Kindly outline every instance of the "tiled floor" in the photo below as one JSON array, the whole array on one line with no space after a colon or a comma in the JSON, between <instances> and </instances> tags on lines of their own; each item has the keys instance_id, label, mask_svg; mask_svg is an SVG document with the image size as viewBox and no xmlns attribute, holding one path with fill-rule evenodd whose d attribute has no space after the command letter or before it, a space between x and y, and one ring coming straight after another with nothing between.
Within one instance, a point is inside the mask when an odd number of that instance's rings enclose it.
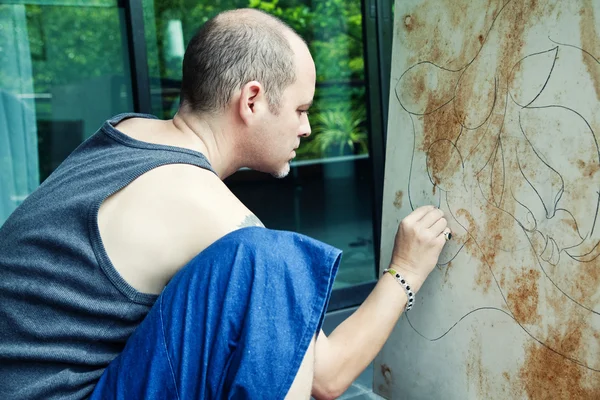
<instances>
[{"instance_id":1,"label":"tiled floor","mask_svg":"<svg viewBox=\"0 0 600 400\"><path fill-rule=\"evenodd\" d=\"M383 398L373 393L371 389L365 388L359 385L353 385L346 393L339 398L341 400L361 400L380 399L384 400Z\"/></svg>"},{"instance_id":2,"label":"tiled floor","mask_svg":"<svg viewBox=\"0 0 600 400\"><path fill-rule=\"evenodd\" d=\"M338 400L386 400L374 393L373 394L372 386L373 368L371 364L359 377L352 385L343 395L338 398Z\"/></svg>"},{"instance_id":3,"label":"tiled floor","mask_svg":"<svg viewBox=\"0 0 600 400\"><path fill-rule=\"evenodd\" d=\"M372 389L373 375L373 365L371 364L357 379L352 385L338 400L356 400L379 399L383 399L383 398L375 394Z\"/></svg>"}]
</instances>

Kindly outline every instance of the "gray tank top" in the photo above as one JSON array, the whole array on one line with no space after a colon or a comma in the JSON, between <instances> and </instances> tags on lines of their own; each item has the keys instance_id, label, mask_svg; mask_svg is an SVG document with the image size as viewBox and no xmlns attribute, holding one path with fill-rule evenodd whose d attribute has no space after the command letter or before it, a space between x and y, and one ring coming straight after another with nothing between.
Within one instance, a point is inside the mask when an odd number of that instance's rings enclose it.
<instances>
[{"instance_id":1,"label":"gray tank top","mask_svg":"<svg viewBox=\"0 0 600 400\"><path fill-rule=\"evenodd\" d=\"M88 396L105 368L122 350L127 339L149 311L157 296L141 293L126 283L110 262L102 243L97 222L98 210L104 199L126 186L142 174L162 165L177 163L191 164L214 172L206 158L198 152L175 147L145 143L133 139L115 129L114 125L126 118L137 117L156 118L150 115L134 114L121 114L108 121L91 137L79 146L39 188L19 206L0 229L0 399L80 399Z\"/></svg>"}]
</instances>

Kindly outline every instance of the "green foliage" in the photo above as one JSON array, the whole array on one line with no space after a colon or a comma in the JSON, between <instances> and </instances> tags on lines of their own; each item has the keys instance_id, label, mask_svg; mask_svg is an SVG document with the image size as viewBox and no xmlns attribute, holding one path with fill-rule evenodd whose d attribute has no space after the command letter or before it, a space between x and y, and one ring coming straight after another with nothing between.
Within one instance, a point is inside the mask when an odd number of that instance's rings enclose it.
<instances>
[{"instance_id":1,"label":"green foliage","mask_svg":"<svg viewBox=\"0 0 600 400\"><path fill-rule=\"evenodd\" d=\"M365 122L366 118L361 4L360 0L171 0L143 0L149 67L154 91L162 89L155 97L161 97L152 103L160 117L169 117L177 103L178 93L178 82L181 78L181 58L167 54L167 28L170 20L182 21L184 43L187 43L200 26L223 10L246 7L259 9L278 17L295 29L308 43L317 67L317 89L311 115L313 134L299 150L297 158L302 159L347 152L362 153L367 152ZM127 75L127 56L132 50L126 48L126 31L121 16L122 10L115 7L27 5L27 28L33 63L33 82L36 93L50 93L53 86L71 84L103 76ZM3 76L0 70L0 83L7 84L16 77ZM51 105L46 101L37 111L48 109Z\"/></svg>"},{"instance_id":2,"label":"green foliage","mask_svg":"<svg viewBox=\"0 0 600 400\"><path fill-rule=\"evenodd\" d=\"M354 154L357 152L361 154L368 152L368 137L364 125L366 118L366 113L364 108L352 108L348 106L343 106L338 109L330 109L319 113L314 117L315 127L313 131L314 139L306 145L306 151L315 154L320 154L323 156L337 156Z\"/></svg>"},{"instance_id":3,"label":"green foliage","mask_svg":"<svg viewBox=\"0 0 600 400\"><path fill-rule=\"evenodd\" d=\"M27 27L32 60L34 84L37 93L49 92L52 86L67 84L105 75L124 75L123 63L122 35L118 10L114 8L99 7L49 6L27 5Z\"/></svg>"},{"instance_id":4,"label":"green foliage","mask_svg":"<svg viewBox=\"0 0 600 400\"><path fill-rule=\"evenodd\" d=\"M198 28L208 20L223 10L245 7L259 9L279 18L291 26L308 43L317 68L317 88L310 119L313 126L313 133L310 138L304 141L298 152L298 160L351 153L363 154L368 151L366 136L366 113L364 79L364 67L362 43L362 17L360 0L321 0L312 2L300 0L222 0L218 1L154 0L155 12L156 40L158 47L161 77L179 80L181 75L180 61L167 58L165 33L167 21L171 19L182 19L185 42L189 41ZM164 117L168 117L172 112L172 107L167 107ZM177 103L176 95L172 94L171 102Z\"/></svg>"},{"instance_id":5,"label":"green foliage","mask_svg":"<svg viewBox=\"0 0 600 400\"><path fill-rule=\"evenodd\" d=\"M352 86L347 82L333 84L323 84L317 89L313 105L310 114L310 119L312 127L312 134L308 139L304 139L301 146L297 152L297 160L302 160L349 154L348 150L353 150L350 154L367 154L366 125L365 86L357 84ZM361 138L363 137L355 135L358 129L365 135L365 141L357 140L353 146L344 146L339 142L337 146L328 144L328 139L319 144L313 142L321 142L320 136L326 134L329 129L339 132L327 135L340 138L339 130L343 127L350 127L354 124L348 122L337 122L333 117L322 118L321 114L339 115L338 120L344 120L353 119L360 122L355 124L358 128L343 130L347 137ZM341 138L342 143L348 141Z\"/></svg>"},{"instance_id":6,"label":"green foliage","mask_svg":"<svg viewBox=\"0 0 600 400\"><path fill-rule=\"evenodd\" d=\"M362 23L361 2L357 0L323 0L311 2L313 8L308 7L307 2L274 0L268 1L250 0L249 6L271 13L286 22L306 40L313 55L317 70L317 88L310 119L313 133L309 139L304 141L298 152L298 160L349 154L364 154L368 152L366 122L366 109L364 79L364 64L362 44Z\"/></svg>"}]
</instances>

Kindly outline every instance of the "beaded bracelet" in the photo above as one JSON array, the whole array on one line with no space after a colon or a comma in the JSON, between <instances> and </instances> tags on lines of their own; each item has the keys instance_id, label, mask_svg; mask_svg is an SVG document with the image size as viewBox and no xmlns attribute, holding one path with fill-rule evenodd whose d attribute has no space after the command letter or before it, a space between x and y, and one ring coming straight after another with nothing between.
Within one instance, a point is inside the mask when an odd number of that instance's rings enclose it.
<instances>
[{"instance_id":1,"label":"beaded bracelet","mask_svg":"<svg viewBox=\"0 0 600 400\"><path fill-rule=\"evenodd\" d=\"M408 300L406 306L405 311L409 311L412 307L414 303L414 294L410 288L409 284L406 282L405 278L401 275L394 269L388 268L383 271L383 274L390 273L402 287L406 293Z\"/></svg>"}]
</instances>

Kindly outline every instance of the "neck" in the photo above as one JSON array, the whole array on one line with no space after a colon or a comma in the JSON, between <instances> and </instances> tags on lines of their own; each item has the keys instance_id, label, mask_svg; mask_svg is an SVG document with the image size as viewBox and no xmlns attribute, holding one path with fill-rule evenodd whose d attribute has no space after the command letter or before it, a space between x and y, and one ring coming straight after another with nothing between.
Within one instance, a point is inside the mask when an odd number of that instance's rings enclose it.
<instances>
[{"instance_id":1,"label":"neck","mask_svg":"<svg viewBox=\"0 0 600 400\"><path fill-rule=\"evenodd\" d=\"M216 117L198 116L180 109L173 118L172 123L176 129L194 141L194 149L204 154L219 177L223 180L238 170L241 166L235 156L238 153L235 151L236 145L234 139L235 133L230 124L226 123L223 117Z\"/></svg>"}]
</instances>

